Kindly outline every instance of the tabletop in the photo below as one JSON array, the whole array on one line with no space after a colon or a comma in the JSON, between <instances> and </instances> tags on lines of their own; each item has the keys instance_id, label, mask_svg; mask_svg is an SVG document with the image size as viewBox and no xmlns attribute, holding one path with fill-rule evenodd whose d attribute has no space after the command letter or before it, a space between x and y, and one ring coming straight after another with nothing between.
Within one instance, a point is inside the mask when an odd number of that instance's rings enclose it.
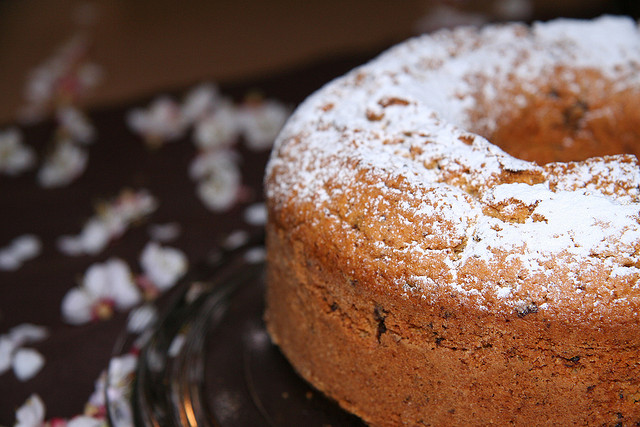
<instances>
[{"instance_id":1,"label":"tabletop","mask_svg":"<svg viewBox=\"0 0 640 427\"><path fill-rule=\"evenodd\" d=\"M606 12L639 16L634 2L569 1L557 6L551 1L441 1L372 2L354 1L196 2L188 6L168 1L7 1L0 4L0 174L0 425L103 425L108 421L105 405L105 371L119 362L124 377L132 374L113 353L124 332L141 336L157 315L154 302L171 292L194 265L259 234L265 220L262 187L264 168L277 132L298 103L320 86L407 37L457 24L479 25L493 21L546 19L558 16L592 17Z\"/></svg>"}]
</instances>

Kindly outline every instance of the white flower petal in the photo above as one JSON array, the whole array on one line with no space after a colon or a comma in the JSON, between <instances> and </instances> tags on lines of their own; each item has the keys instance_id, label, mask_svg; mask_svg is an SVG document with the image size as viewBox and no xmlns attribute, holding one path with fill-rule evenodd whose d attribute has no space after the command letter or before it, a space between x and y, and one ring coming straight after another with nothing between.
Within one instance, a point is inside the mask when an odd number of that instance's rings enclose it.
<instances>
[{"instance_id":1,"label":"white flower petal","mask_svg":"<svg viewBox=\"0 0 640 427\"><path fill-rule=\"evenodd\" d=\"M122 259L113 258L103 263L94 263L86 271L83 279L82 286L70 290L64 298L62 304L63 316L68 323L79 324L85 323L93 319L94 306L102 301L112 301L117 309L124 310L136 305L142 300L142 296L135 282L129 267Z\"/></svg>"},{"instance_id":2,"label":"white flower petal","mask_svg":"<svg viewBox=\"0 0 640 427\"><path fill-rule=\"evenodd\" d=\"M82 286L69 290L62 300L61 308L63 319L68 323L76 325L87 323L92 320L92 307L94 299Z\"/></svg>"},{"instance_id":3,"label":"white flower petal","mask_svg":"<svg viewBox=\"0 0 640 427\"><path fill-rule=\"evenodd\" d=\"M145 131L147 124L147 118L144 110L140 109L134 109L129 111L126 116L126 120L127 124L131 130L137 133L141 134Z\"/></svg>"},{"instance_id":4,"label":"white flower petal","mask_svg":"<svg viewBox=\"0 0 640 427\"><path fill-rule=\"evenodd\" d=\"M241 124L238 113L235 107L230 102L226 102L221 106L197 122L194 129L194 142L197 147L205 150L221 148L232 144L236 141L240 134L241 128Z\"/></svg>"},{"instance_id":5,"label":"white flower petal","mask_svg":"<svg viewBox=\"0 0 640 427\"><path fill-rule=\"evenodd\" d=\"M143 270L147 277L161 290L165 290L173 286L179 278L183 276L187 269L188 263L186 255L181 251L177 249L168 247L162 247L158 244L154 242L149 242L145 247L142 253L140 262Z\"/></svg>"},{"instance_id":6,"label":"white flower petal","mask_svg":"<svg viewBox=\"0 0 640 427\"><path fill-rule=\"evenodd\" d=\"M11 366L12 361L14 353L17 347L15 341L7 335L2 335L0 338L0 375L6 372Z\"/></svg>"},{"instance_id":7,"label":"white flower petal","mask_svg":"<svg viewBox=\"0 0 640 427\"><path fill-rule=\"evenodd\" d=\"M99 427L107 425L103 420L96 418L88 416L78 416L73 418L67 422L66 427Z\"/></svg>"},{"instance_id":8,"label":"white flower petal","mask_svg":"<svg viewBox=\"0 0 640 427\"><path fill-rule=\"evenodd\" d=\"M117 309L122 310L128 309L138 304L142 301L142 295L138 289L132 281L126 282L115 282L112 295Z\"/></svg>"},{"instance_id":9,"label":"white flower petal","mask_svg":"<svg viewBox=\"0 0 640 427\"><path fill-rule=\"evenodd\" d=\"M167 353L170 357L176 357L180 352L186 343L186 337L184 333L178 333L174 338L171 343Z\"/></svg>"},{"instance_id":10,"label":"white flower petal","mask_svg":"<svg viewBox=\"0 0 640 427\"><path fill-rule=\"evenodd\" d=\"M225 248L230 249L234 249L239 247L245 243L249 240L249 233L245 230L235 230L227 236L223 244Z\"/></svg>"},{"instance_id":11,"label":"white flower petal","mask_svg":"<svg viewBox=\"0 0 640 427\"><path fill-rule=\"evenodd\" d=\"M144 331L152 325L158 318L158 313L156 307L150 304L145 304L131 311L128 318L127 327L127 332L139 334Z\"/></svg>"},{"instance_id":12,"label":"white flower petal","mask_svg":"<svg viewBox=\"0 0 640 427\"><path fill-rule=\"evenodd\" d=\"M77 256L81 255L85 253L84 246L81 236L74 236L66 235L58 238L56 243L59 250L64 254L70 256Z\"/></svg>"},{"instance_id":13,"label":"white flower petal","mask_svg":"<svg viewBox=\"0 0 640 427\"><path fill-rule=\"evenodd\" d=\"M26 146L22 146L16 149L12 154L10 159L5 166L5 172L10 175L16 175L24 171L32 169L36 163L36 156L35 151L30 147Z\"/></svg>"},{"instance_id":14,"label":"white flower petal","mask_svg":"<svg viewBox=\"0 0 640 427\"><path fill-rule=\"evenodd\" d=\"M207 287L201 282L195 282L191 283L185 295L185 301L189 304L193 303L196 300L207 291Z\"/></svg>"},{"instance_id":15,"label":"white flower petal","mask_svg":"<svg viewBox=\"0 0 640 427\"><path fill-rule=\"evenodd\" d=\"M122 259L111 259L104 264L108 291L107 295L113 299L117 308L121 310L127 309L139 303L142 299L142 295L134 282L132 274L127 264Z\"/></svg>"},{"instance_id":16,"label":"white flower petal","mask_svg":"<svg viewBox=\"0 0 640 427\"><path fill-rule=\"evenodd\" d=\"M127 391L123 390L118 397L110 396L110 414L116 414L112 421L114 426L130 426L135 418L134 412L130 400L126 395Z\"/></svg>"},{"instance_id":17,"label":"white flower petal","mask_svg":"<svg viewBox=\"0 0 640 427\"><path fill-rule=\"evenodd\" d=\"M94 218L95 221L100 223L105 230L107 242L111 238L121 236L126 231L129 221L128 212L120 206L119 208L111 208L102 213L98 216Z\"/></svg>"},{"instance_id":18,"label":"white flower petal","mask_svg":"<svg viewBox=\"0 0 640 427\"><path fill-rule=\"evenodd\" d=\"M18 269L22 266L22 260L18 257L16 255L10 248L2 248L0 251L0 270L10 271L14 271Z\"/></svg>"},{"instance_id":19,"label":"white flower petal","mask_svg":"<svg viewBox=\"0 0 640 427\"><path fill-rule=\"evenodd\" d=\"M17 175L34 166L35 162L35 153L33 149L23 143L22 133L16 128L11 128L0 133L0 173L5 173L9 175Z\"/></svg>"},{"instance_id":20,"label":"white flower petal","mask_svg":"<svg viewBox=\"0 0 640 427\"><path fill-rule=\"evenodd\" d=\"M176 223L168 223L164 224L153 224L149 226L148 231L149 235L153 240L162 242L166 242L174 240L179 237L181 232L181 228L180 224Z\"/></svg>"},{"instance_id":21,"label":"white flower petal","mask_svg":"<svg viewBox=\"0 0 640 427\"><path fill-rule=\"evenodd\" d=\"M255 247L247 251L244 255L244 259L249 263L258 263L264 261L266 258L266 251L264 247Z\"/></svg>"},{"instance_id":22,"label":"white flower petal","mask_svg":"<svg viewBox=\"0 0 640 427\"><path fill-rule=\"evenodd\" d=\"M37 394L32 394L27 400L16 412L16 420L15 427L41 427L44 421L45 413L45 406L41 399Z\"/></svg>"},{"instance_id":23,"label":"white flower petal","mask_svg":"<svg viewBox=\"0 0 640 427\"><path fill-rule=\"evenodd\" d=\"M84 54L87 48L86 38L79 34L75 34L43 62L29 72L25 89L24 97L27 103L22 109L28 116L22 119L33 120L42 119L47 108L57 92L60 80L66 77L74 77L77 84L71 91L76 92L83 92L98 82L95 71L90 70L97 67L87 62Z\"/></svg>"},{"instance_id":24,"label":"white flower petal","mask_svg":"<svg viewBox=\"0 0 640 427\"><path fill-rule=\"evenodd\" d=\"M147 109L137 109L133 110L127 114L127 122L129 126L133 131L150 139L155 139L163 141L175 140L183 135L187 124L177 103L167 96L162 96L157 98L151 103Z\"/></svg>"},{"instance_id":25,"label":"white flower petal","mask_svg":"<svg viewBox=\"0 0 640 427\"><path fill-rule=\"evenodd\" d=\"M45 339L50 335L47 328L43 326L34 325L29 323L24 323L14 327L10 330L8 335L16 344L16 345L20 346L26 343L33 343L41 341Z\"/></svg>"},{"instance_id":26,"label":"white flower petal","mask_svg":"<svg viewBox=\"0 0 640 427\"><path fill-rule=\"evenodd\" d=\"M235 153L224 150L209 153L201 155L195 159L190 168L190 174L193 179L199 180L197 188L197 194L205 205L210 209L214 211L223 211L229 208L237 201L241 185L242 176L239 168L235 160Z\"/></svg>"},{"instance_id":27,"label":"white flower petal","mask_svg":"<svg viewBox=\"0 0 640 427\"><path fill-rule=\"evenodd\" d=\"M137 356L130 354L125 354L125 355L112 358L109 364L108 373L109 379L108 384L112 387L117 387L129 383L130 377L136 368L137 362Z\"/></svg>"},{"instance_id":28,"label":"white flower petal","mask_svg":"<svg viewBox=\"0 0 640 427\"><path fill-rule=\"evenodd\" d=\"M130 269L127 263L123 260L119 258L111 258L102 264L106 276L108 281L115 283L133 283L132 274Z\"/></svg>"},{"instance_id":29,"label":"white flower petal","mask_svg":"<svg viewBox=\"0 0 640 427\"><path fill-rule=\"evenodd\" d=\"M72 107L65 107L57 111L58 120L61 126L69 135L74 140L86 144L92 142L95 137L95 130L85 115L76 108Z\"/></svg>"},{"instance_id":30,"label":"white flower petal","mask_svg":"<svg viewBox=\"0 0 640 427\"><path fill-rule=\"evenodd\" d=\"M207 177L221 170L228 169L237 169L238 154L230 150L211 150L203 153L194 158L189 167L189 176L194 180L199 180Z\"/></svg>"},{"instance_id":31,"label":"white flower petal","mask_svg":"<svg viewBox=\"0 0 640 427\"><path fill-rule=\"evenodd\" d=\"M44 365L45 361L44 357L40 353L33 349L27 348L20 348L15 353L12 364L15 375L21 381L26 381L30 379L40 371Z\"/></svg>"},{"instance_id":32,"label":"white flower petal","mask_svg":"<svg viewBox=\"0 0 640 427\"><path fill-rule=\"evenodd\" d=\"M153 328L149 328L145 330L140 332L139 334L132 343L132 348L144 348L147 344L153 337L154 336L154 332Z\"/></svg>"},{"instance_id":33,"label":"white flower petal","mask_svg":"<svg viewBox=\"0 0 640 427\"><path fill-rule=\"evenodd\" d=\"M87 221L79 235L75 236L61 236L57 242L58 248L67 255L80 255L84 254L95 255L102 251L111 240L123 234L132 223L151 213L157 208L158 204L155 198L144 190L133 192L124 190L114 201L104 205L99 212Z\"/></svg>"},{"instance_id":34,"label":"white flower petal","mask_svg":"<svg viewBox=\"0 0 640 427\"><path fill-rule=\"evenodd\" d=\"M131 223L153 212L158 206L157 200L145 190L141 190L137 192L133 192L125 190L107 207L106 211L102 216L103 221L109 224L112 234L117 234L123 232L126 227Z\"/></svg>"},{"instance_id":35,"label":"white flower petal","mask_svg":"<svg viewBox=\"0 0 640 427\"><path fill-rule=\"evenodd\" d=\"M207 113L214 109L219 100L220 95L217 86L211 83L205 83L196 87L189 92L185 98L182 108L182 114L186 121L193 123Z\"/></svg>"},{"instance_id":36,"label":"white flower petal","mask_svg":"<svg viewBox=\"0 0 640 427\"><path fill-rule=\"evenodd\" d=\"M16 270L22 266L23 262L38 255L41 250L41 241L35 236L26 234L16 238L7 246L3 248L0 248L0 270L11 271Z\"/></svg>"},{"instance_id":37,"label":"white flower petal","mask_svg":"<svg viewBox=\"0 0 640 427\"><path fill-rule=\"evenodd\" d=\"M110 294L110 290L108 271L104 263L94 263L87 269L83 278L82 285L83 289L94 299L107 298Z\"/></svg>"},{"instance_id":38,"label":"white flower petal","mask_svg":"<svg viewBox=\"0 0 640 427\"><path fill-rule=\"evenodd\" d=\"M251 106L244 109L241 122L243 135L249 148L256 150L261 150L270 148L282 127L290 114L289 109L279 102L272 100L267 100L256 106Z\"/></svg>"},{"instance_id":39,"label":"white flower petal","mask_svg":"<svg viewBox=\"0 0 640 427\"><path fill-rule=\"evenodd\" d=\"M197 188L197 194L206 207L215 212L222 212L232 207L237 200L240 187L239 179L226 175L219 175L210 177L200 182Z\"/></svg>"},{"instance_id":40,"label":"white flower petal","mask_svg":"<svg viewBox=\"0 0 640 427\"><path fill-rule=\"evenodd\" d=\"M103 370L98 378L95 382L94 390L88 400L88 404L97 407L105 406L106 404L105 394L106 382L107 375L106 370Z\"/></svg>"},{"instance_id":41,"label":"white flower petal","mask_svg":"<svg viewBox=\"0 0 640 427\"><path fill-rule=\"evenodd\" d=\"M257 226L261 226L266 224L267 216L267 211L266 207L264 203L255 203L245 209L244 214L244 218L247 223L251 225Z\"/></svg>"},{"instance_id":42,"label":"white flower petal","mask_svg":"<svg viewBox=\"0 0 640 427\"><path fill-rule=\"evenodd\" d=\"M88 155L86 151L69 141L65 141L57 144L55 149L51 155L45 159L44 163L38 172L37 178L40 185L46 188L60 187L68 184L84 172L88 161Z\"/></svg>"},{"instance_id":43,"label":"white flower petal","mask_svg":"<svg viewBox=\"0 0 640 427\"><path fill-rule=\"evenodd\" d=\"M90 255L95 255L101 252L107 245L110 239L110 230L104 222L98 218L91 218L85 225L79 237L81 242L83 252Z\"/></svg>"},{"instance_id":44,"label":"white flower petal","mask_svg":"<svg viewBox=\"0 0 640 427\"><path fill-rule=\"evenodd\" d=\"M33 258L39 255L41 251L42 247L42 243L40 239L36 236L31 234L26 234L19 236L12 241L11 246L14 252L14 254L22 260L25 260Z\"/></svg>"}]
</instances>

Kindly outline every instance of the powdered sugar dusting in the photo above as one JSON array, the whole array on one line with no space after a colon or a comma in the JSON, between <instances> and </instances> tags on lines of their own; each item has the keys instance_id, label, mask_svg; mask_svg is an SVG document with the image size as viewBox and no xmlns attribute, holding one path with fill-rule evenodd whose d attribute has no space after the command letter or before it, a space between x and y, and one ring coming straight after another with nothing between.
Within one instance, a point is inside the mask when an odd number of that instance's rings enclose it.
<instances>
[{"instance_id":1,"label":"powdered sugar dusting","mask_svg":"<svg viewBox=\"0 0 640 427\"><path fill-rule=\"evenodd\" d=\"M619 204L609 198L582 191L570 191L552 192L543 184L532 185L517 183L496 186L485 193L485 198L491 198L493 203L521 202L532 207L530 217L520 224L501 223L501 230L491 233L498 244L507 249L519 246L526 246L528 250L535 253L552 255L563 251L580 257L597 256L633 256L638 242L638 220L640 212L638 204ZM487 246L486 242L481 246ZM473 246L470 250L473 254Z\"/></svg>"},{"instance_id":2,"label":"powdered sugar dusting","mask_svg":"<svg viewBox=\"0 0 640 427\"><path fill-rule=\"evenodd\" d=\"M640 304L637 283L640 276L640 166L633 155L610 156L579 162L539 165L512 157L477 133L479 129L495 129L501 111L499 107L479 119L470 114L481 98L487 103L517 83L525 93L536 91L536 81L557 68L597 70L619 90L639 86L640 40L637 25L627 18L605 17L592 21L558 20L529 27L517 24L490 26L480 30L463 28L412 39L387 51L375 60L326 85L298 108L279 136L267 171L267 193L272 213L288 206L311 206L328 217L351 225L337 229L374 251L377 258L414 263L396 283L409 294L450 287L486 308L496 304L514 307L532 303L539 309L555 310L561 306L579 306L582 312L600 316L607 310L604 301L636 311ZM596 282L603 284L601 289L586 292ZM436 261L442 270L433 272Z\"/></svg>"}]
</instances>

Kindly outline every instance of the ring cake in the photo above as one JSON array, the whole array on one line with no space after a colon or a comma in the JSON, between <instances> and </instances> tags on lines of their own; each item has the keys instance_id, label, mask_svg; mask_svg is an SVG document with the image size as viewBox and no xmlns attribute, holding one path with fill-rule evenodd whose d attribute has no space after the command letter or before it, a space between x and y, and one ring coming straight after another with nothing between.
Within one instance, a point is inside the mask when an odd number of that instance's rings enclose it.
<instances>
[{"instance_id":1,"label":"ring cake","mask_svg":"<svg viewBox=\"0 0 640 427\"><path fill-rule=\"evenodd\" d=\"M592 21L558 20L531 25L509 24L447 30L409 40L320 89L299 107L278 137L266 173L268 270L265 319L271 337L303 378L371 425L422 425L553 424L626 425L640 423L640 165L640 38L636 22L622 17L603 17Z\"/></svg>"}]
</instances>

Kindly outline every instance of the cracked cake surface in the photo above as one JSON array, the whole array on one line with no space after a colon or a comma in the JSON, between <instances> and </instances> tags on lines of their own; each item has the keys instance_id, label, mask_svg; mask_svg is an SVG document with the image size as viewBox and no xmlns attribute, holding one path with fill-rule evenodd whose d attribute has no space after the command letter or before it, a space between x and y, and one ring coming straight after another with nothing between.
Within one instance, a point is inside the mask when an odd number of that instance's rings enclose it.
<instances>
[{"instance_id":1,"label":"cracked cake surface","mask_svg":"<svg viewBox=\"0 0 640 427\"><path fill-rule=\"evenodd\" d=\"M324 353L346 366L344 351L364 361L370 357L405 366L391 369L399 382L375 398L396 401L395 422L441 424L444 420L469 421L472 414L482 414L500 423L507 419L485 408L487 395L476 391L490 387L496 400L506 399L503 368L513 377L533 376L541 389L531 393L553 420L610 422L618 415L640 421L637 355L640 349L640 162L640 39L636 22L626 18L604 17L592 21L558 20L531 25L510 24L448 30L408 40L319 90L299 107L280 134L267 169L269 275L266 320L272 336L303 377L373 424L386 424L366 410L357 385L336 386L326 378L342 369L336 361L329 367L300 346L320 347L321 331L343 337L325 345ZM435 387L445 387L449 380L416 380L415 371L448 368L454 381L470 381L474 405L435 410L435 403L453 400L433 397ZM523 384L511 389L509 409L520 408L509 420L526 421L537 415L534 406L522 402ZM559 399L545 395L544 389L579 396L583 419L557 408ZM378 386L379 374L362 372L362 382ZM598 409L612 404L618 394L617 410ZM466 356L452 355L451 349L464 349ZM408 394L409 382L417 390Z\"/></svg>"}]
</instances>

